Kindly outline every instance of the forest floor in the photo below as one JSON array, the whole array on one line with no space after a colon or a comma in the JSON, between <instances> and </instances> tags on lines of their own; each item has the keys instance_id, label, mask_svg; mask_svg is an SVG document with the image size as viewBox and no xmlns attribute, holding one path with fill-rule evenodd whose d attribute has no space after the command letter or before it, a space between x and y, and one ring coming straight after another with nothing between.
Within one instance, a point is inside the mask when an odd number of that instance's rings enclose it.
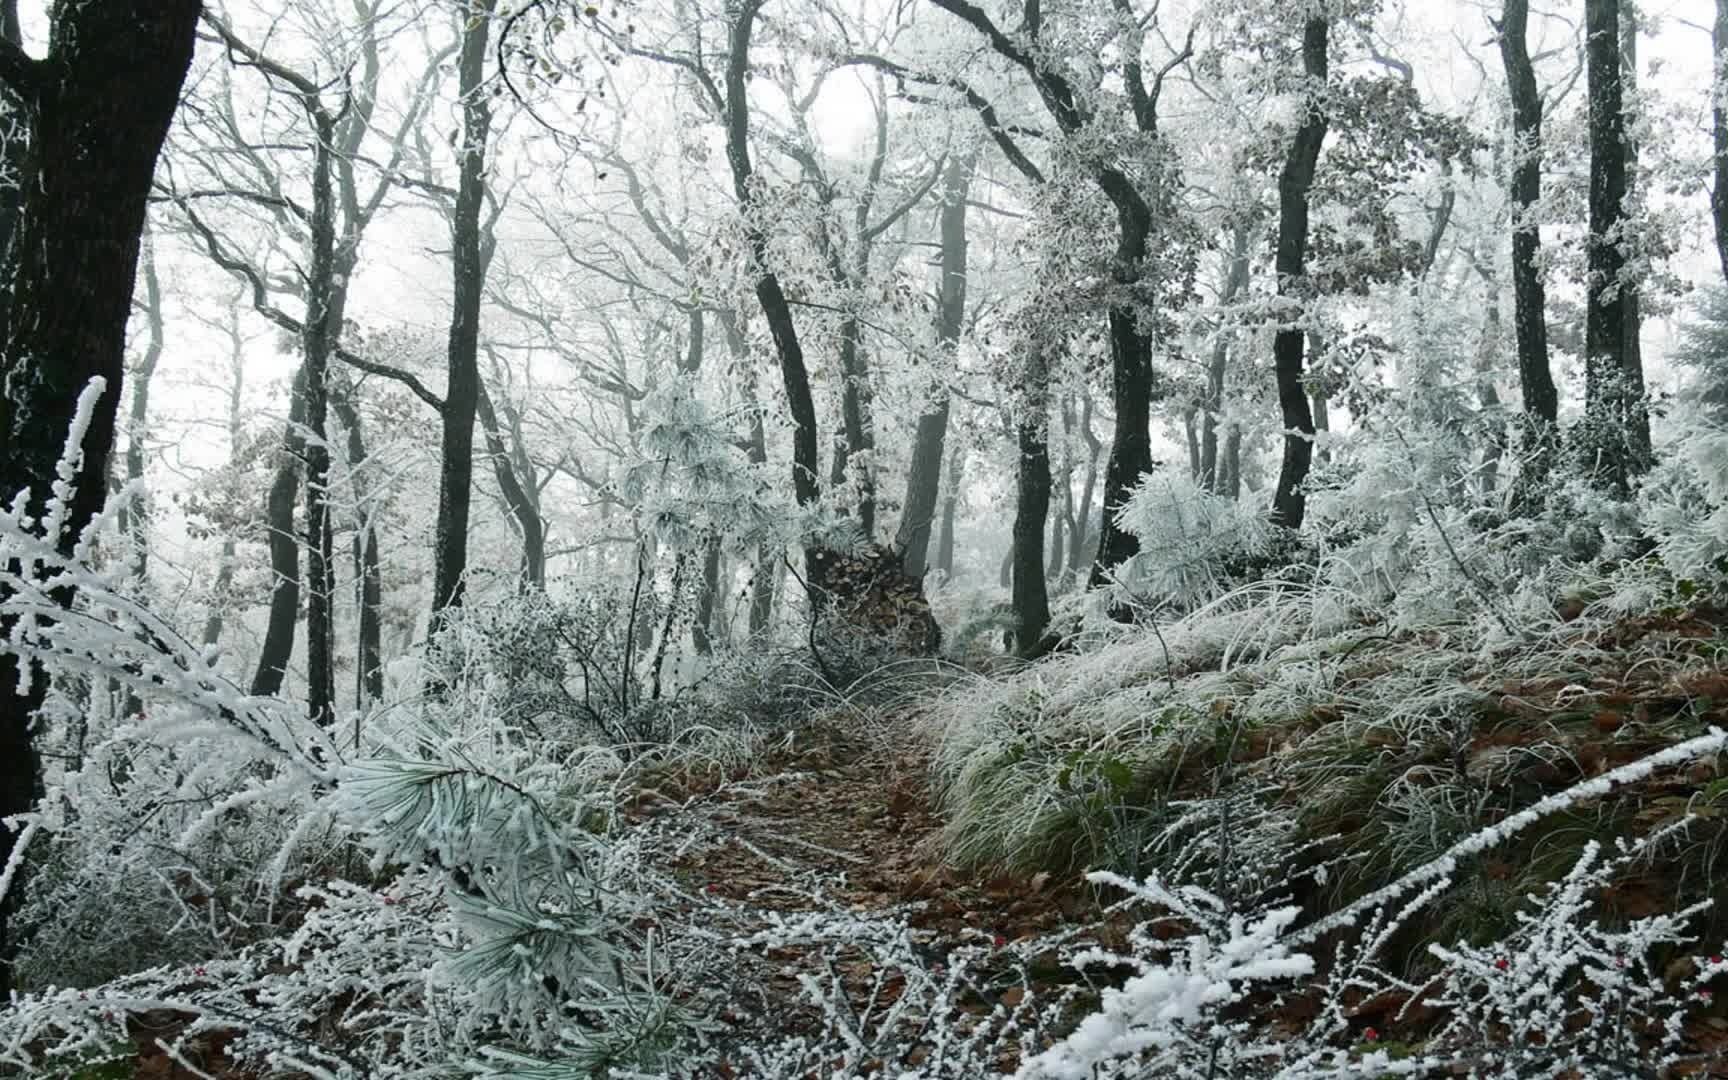
<instances>
[{"instance_id":1,"label":"forest floor","mask_svg":"<svg viewBox=\"0 0 1728 1080\"><path fill-rule=\"evenodd\" d=\"M647 772L630 788L618 822L659 905L636 920L639 932L731 950L731 965L692 965L699 986L671 955L663 975L675 998L728 1002L710 1039L721 1057L711 1073L722 1080L764 1073L745 1048L778 1038L832 1044L836 1008L849 1011L852 1028L868 1038L871 1018L891 1009L911 979L939 973L956 949L972 950L966 990L949 1003L976 1019L1033 991L1080 991L1080 1002L1097 1000L1060 961L1060 950L1085 941L1113 950L1123 947L1131 923L1074 874L989 874L954 868L944 857L942 816L933 786L931 720L913 705L887 711L839 710L790 736L746 765ZM1482 685L1505 722L1480 732L1469 753L1479 757L1561 731L1582 775L1597 773L1649 749L1630 730L1687 702L1717 722L1728 718L1728 671L1692 669L1681 686L1633 663L1634 644L1652 636L1714 643L1727 628L1728 617L1622 626L1626 640L1602 641L1588 668L1557 678ZM1694 805L1695 794L1721 779L1701 774L1650 780L1617 794L1643 824ZM130 1075L151 1080L253 1077L228 1067L219 1042L205 1046L201 1072L185 1070L153 1045L164 1032L138 1029L139 1059ZM1688 1022L1688 1049L1721 1062L1728 1053L1728 1009L1718 1006ZM1660 910L1673 893L1659 874L1621 889L1616 906ZM1372 1000L1352 1005L1352 1023L1393 1031L1400 1001ZM882 1073L889 1076L923 1052L897 1032L882 1032ZM1303 1001L1296 997L1256 1018L1273 1028L1303 1023ZM1700 1065L1678 1075L1728 1077L1728 1064ZM992 1065L1010 1073L1017 1063L1008 1050ZM1255 741L1244 752L1270 754L1266 741ZM1564 696L1588 689L1587 704ZM1512 704L1542 720L1522 720Z\"/></svg>"}]
</instances>

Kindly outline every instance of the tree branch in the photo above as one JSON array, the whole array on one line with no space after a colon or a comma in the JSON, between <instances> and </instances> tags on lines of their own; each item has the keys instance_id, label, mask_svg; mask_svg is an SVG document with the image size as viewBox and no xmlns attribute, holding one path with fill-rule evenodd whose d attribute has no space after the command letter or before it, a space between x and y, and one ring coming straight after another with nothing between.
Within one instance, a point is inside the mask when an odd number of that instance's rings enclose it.
<instances>
[{"instance_id":1,"label":"tree branch","mask_svg":"<svg viewBox=\"0 0 1728 1080\"><path fill-rule=\"evenodd\" d=\"M174 199L192 227L200 236L212 261L247 284L251 288L253 308L261 315L279 327L297 336L304 333L304 323L270 302L268 286L256 269L244 260L227 251L215 233L186 202ZM339 344L333 350L339 360L357 369L401 383L441 415L446 404L409 371L363 359Z\"/></svg>"},{"instance_id":2,"label":"tree branch","mask_svg":"<svg viewBox=\"0 0 1728 1080\"><path fill-rule=\"evenodd\" d=\"M943 76L914 71L895 62L872 54L853 54L842 59L839 63L873 67L895 76L897 80L917 82L929 85L946 87L959 92L978 115L992 139L1010 163L1027 178L1037 184L1044 184L1045 178L1041 171L1019 147L1012 135L1016 133L1037 134L1003 124L993 104L957 77Z\"/></svg>"}]
</instances>

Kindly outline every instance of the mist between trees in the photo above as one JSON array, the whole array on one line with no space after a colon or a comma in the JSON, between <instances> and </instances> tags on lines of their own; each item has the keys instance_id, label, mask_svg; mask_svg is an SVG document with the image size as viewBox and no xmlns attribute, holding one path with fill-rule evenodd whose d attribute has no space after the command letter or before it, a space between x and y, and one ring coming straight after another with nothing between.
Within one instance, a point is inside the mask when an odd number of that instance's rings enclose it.
<instances>
[{"instance_id":1,"label":"mist between trees","mask_svg":"<svg viewBox=\"0 0 1728 1080\"><path fill-rule=\"evenodd\" d=\"M0 4L0 991L0 1074L248 1076L1684 1076L1724 1066L1711 888L1728 813L1718 689L1728 537L1728 2L1405 3L1398 0L982 2L430 0ZM853 866L927 870L861 892ZM1012 937L967 923L1024 919Z\"/></svg>"}]
</instances>

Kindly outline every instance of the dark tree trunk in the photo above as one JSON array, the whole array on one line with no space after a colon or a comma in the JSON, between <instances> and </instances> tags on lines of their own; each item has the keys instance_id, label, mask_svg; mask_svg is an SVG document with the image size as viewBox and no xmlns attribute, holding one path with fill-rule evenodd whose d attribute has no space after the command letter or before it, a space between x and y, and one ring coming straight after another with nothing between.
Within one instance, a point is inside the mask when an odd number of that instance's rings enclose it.
<instances>
[{"instance_id":1,"label":"dark tree trunk","mask_svg":"<svg viewBox=\"0 0 1728 1080\"><path fill-rule=\"evenodd\" d=\"M1151 338L1138 327L1135 311L1119 306L1108 314L1112 364L1112 394L1115 411L1113 432L1104 474L1103 507L1098 548L1087 587L1102 586L1113 570L1139 551L1139 539L1119 526L1115 517L1143 476L1151 472L1150 407L1154 386ZM1117 251L1118 267L1138 267L1146 252L1146 231L1150 226L1150 214L1118 210L1123 236Z\"/></svg>"},{"instance_id":2,"label":"dark tree trunk","mask_svg":"<svg viewBox=\"0 0 1728 1080\"><path fill-rule=\"evenodd\" d=\"M1013 528L1012 608L1014 613L1016 651L1022 658L1032 658L1045 650L1045 635L1050 618L1044 563L1044 534L1048 513L1052 483L1047 441L1047 412L1041 388L1029 395L1026 411L1017 426L1017 508ZM1032 381L1039 381L1039 373L1034 373ZM1032 363L1042 366L1041 358Z\"/></svg>"},{"instance_id":3,"label":"dark tree trunk","mask_svg":"<svg viewBox=\"0 0 1728 1080\"><path fill-rule=\"evenodd\" d=\"M0 327L0 491L32 490L31 514L39 516L81 394L95 377L106 382L80 446L83 458L59 547L70 556L77 534L102 508L124 372L126 332L152 176L191 60L200 5L196 0L161 0L148 4L110 0L104 3L55 4L47 58L33 61L11 39L0 43L0 82L26 104L32 132L5 274L11 284ZM16 654L0 656L0 818L29 811L40 788L39 764L29 727L46 691L46 679L29 676ZM0 908L0 1001L11 988L13 945L6 928L19 889ZM0 867L8 864L16 837L0 826Z\"/></svg>"},{"instance_id":4,"label":"dark tree trunk","mask_svg":"<svg viewBox=\"0 0 1728 1080\"><path fill-rule=\"evenodd\" d=\"M1227 432L1220 470L1219 493L1235 500L1241 497L1241 442L1242 434L1240 425L1232 423Z\"/></svg>"},{"instance_id":5,"label":"dark tree trunk","mask_svg":"<svg viewBox=\"0 0 1728 1080\"><path fill-rule=\"evenodd\" d=\"M1539 267L1541 247L1539 224L1532 218L1541 196L1543 154L1542 137L1542 103L1527 46L1528 0L1505 0L1500 31L1500 47L1513 109L1514 163L1511 180L1513 208L1512 269L1514 292L1514 323L1524 420L1521 441L1524 463L1518 483L1517 503L1530 507L1538 500L1558 449L1558 395L1549 364L1544 288Z\"/></svg>"},{"instance_id":6,"label":"dark tree trunk","mask_svg":"<svg viewBox=\"0 0 1728 1080\"><path fill-rule=\"evenodd\" d=\"M1600 489L1622 498L1629 493L1632 476L1642 468L1641 449L1648 446L1648 420L1643 408L1641 372L1634 369L1627 348L1632 322L1628 306L1630 295L1620 279L1627 259L1620 245L1612 237L1622 223L1628 187L1627 146L1623 107L1619 0L1586 0L1586 48L1591 160L1590 174L1586 342L1586 409L1580 448L1584 466Z\"/></svg>"},{"instance_id":7,"label":"dark tree trunk","mask_svg":"<svg viewBox=\"0 0 1728 1080\"><path fill-rule=\"evenodd\" d=\"M1301 297L1308 290L1305 274L1309 211L1308 198L1328 124L1323 95L1328 69L1328 19L1316 17L1305 21L1302 52L1307 83L1307 111L1294 139L1279 182L1280 212L1276 266L1279 295ZM1304 331L1298 327L1285 327L1277 332L1274 347L1275 370L1284 433L1282 462L1273 504L1273 520L1289 528L1300 528L1305 514L1305 494L1302 489L1312 460L1315 428L1303 376Z\"/></svg>"},{"instance_id":8,"label":"dark tree trunk","mask_svg":"<svg viewBox=\"0 0 1728 1080\"><path fill-rule=\"evenodd\" d=\"M931 534L937 513L950 404L944 384L933 407L925 410L919 417L896 545L901 550L902 572L917 580L926 574ZM964 323L968 280L968 255L966 225L966 207L974 159L958 156L947 163L943 181L943 200L939 218L941 269L936 334L940 362L952 364Z\"/></svg>"},{"instance_id":9,"label":"dark tree trunk","mask_svg":"<svg viewBox=\"0 0 1728 1080\"><path fill-rule=\"evenodd\" d=\"M1062 587L1061 578L1065 571L1066 563L1066 520L1062 513L1058 512L1049 518L1049 536L1048 557L1045 569L1045 575L1047 586L1053 585L1060 591ZM1052 486L1053 490L1064 485L1067 477L1052 470Z\"/></svg>"},{"instance_id":10,"label":"dark tree trunk","mask_svg":"<svg viewBox=\"0 0 1728 1080\"><path fill-rule=\"evenodd\" d=\"M1641 342L1642 315L1641 310L1642 279L1624 282L1624 338L1622 367L1627 396L1624 403L1629 454L1634 472L1645 472L1653 461ZM1636 0L1621 0L1622 76L1625 88L1637 95L1637 45L1639 29ZM1641 207L1644 198L1639 180L1639 145L1628 127L1624 139L1628 185L1631 200Z\"/></svg>"},{"instance_id":11,"label":"dark tree trunk","mask_svg":"<svg viewBox=\"0 0 1728 1080\"><path fill-rule=\"evenodd\" d=\"M307 666L309 715L320 725L335 722L334 594L335 590L333 538L329 509L330 458L327 437L329 382L328 367L334 348L337 328L332 325L333 295L337 288L335 257L335 198L332 175L335 129L326 112L312 108L317 139L313 177L313 208L311 220L311 257L307 280L308 303L303 333L305 422L311 436L304 444L307 545Z\"/></svg>"},{"instance_id":12,"label":"dark tree trunk","mask_svg":"<svg viewBox=\"0 0 1728 1080\"><path fill-rule=\"evenodd\" d=\"M484 79L490 23L497 0L474 0L463 16L464 26L458 65L463 124L459 177L452 218L453 307L447 349L447 387L441 419L440 496L435 540L432 612L435 627L447 609L462 605L473 474L473 437L479 397L478 348L479 323L485 276L480 219L485 192L485 167L491 115Z\"/></svg>"},{"instance_id":13,"label":"dark tree trunk","mask_svg":"<svg viewBox=\"0 0 1728 1080\"><path fill-rule=\"evenodd\" d=\"M809 376L788 301L768 256L768 236L752 212L758 197L752 189L753 171L749 155L749 118L747 92L750 43L762 0L744 0L731 27L725 86L728 158L736 197L746 223L745 237L753 264L754 289L775 345L793 429L793 492L798 507L812 506L819 496L818 431Z\"/></svg>"},{"instance_id":14,"label":"dark tree trunk","mask_svg":"<svg viewBox=\"0 0 1728 1080\"><path fill-rule=\"evenodd\" d=\"M1151 471L1150 406L1154 388L1151 335L1139 326L1138 311L1146 298L1129 299L1130 293L1144 293L1154 208L1164 196L1155 190L1149 199L1122 170L1103 161L1092 165L1092 177L1116 212L1118 232L1112 271L1117 299L1108 311L1115 424L1105 476L1099 543L1088 583L1099 586L1115 568L1138 551L1138 539L1118 526L1115 516L1143 475ZM994 50L1027 73L1056 124L1067 135L1081 135L1091 124L1076 88L1058 68L1040 57L1040 9L1036 3L1028 4L1024 26L1012 37L995 24L984 10L968 0L932 0L937 6L966 22L986 37ZM1157 108L1163 74L1146 85L1137 37L1121 67L1136 130L1150 143L1149 153L1161 153ZM1016 165L1035 182L1043 178L1022 157ZM1179 60L1191 54L1185 48Z\"/></svg>"},{"instance_id":15,"label":"dark tree trunk","mask_svg":"<svg viewBox=\"0 0 1728 1080\"><path fill-rule=\"evenodd\" d=\"M0 127L0 167L15 181L0 186L0 266L12 267L24 196L24 179L30 167L29 136L31 103L29 95L16 90L8 82L0 82L0 118L6 121ZM0 39L12 46L22 47L22 39L17 0L0 0ZM10 282L0 282L0 323L4 323L11 294Z\"/></svg>"},{"instance_id":16,"label":"dark tree trunk","mask_svg":"<svg viewBox=\"0 0 1728 1080\"><path fill-rule=\"evenodd\" d=\"M505 442L493 404L483 382L477 382L476 406L478 419L487 444L487 450L501 494L522 538L523 548L522 576L524 584L534 589L543 589L545 582L545 525L535 501L519 478L508 447Z\"/></svg>"},{"instance_id":17,"label":"dark tree trunk","mask_svg":"<svg viewBox=\"0 0 1728 1080\"><path fill-rule=\"evenodd\" d=\"M1724 97L1723 86L1718 82L1713 99L1714 177L1715 183L1711 198L1716 244L1725 282L1728 282L1728 98ZM1714 57L1717 71L1724 71L1728 61L1728 0L1716 0L1716 12L1713 30Z\"/></svg>"},{"instance_id":18,"label":"dark tree trunk","mask_svg":"<svg viewBox=\"0 0 1728 1080\"><path fill-rule=\"evenodd\" d=\"M721 560L719 537L711 537L704 543L702 581L698 584L691 630L693 645L699 655L707 656L713 653L713 629L717 606Z\"/></svg>"},{"instance_id":19,"label":"dark tree trunk","mask_svg":"<svg viewBox=\"0 0 1728 1080\"><path fill-rule=\"evenodd\" d=\"M249 692L256 696L274 696L279 694L292 658L294 633L299 616L301 582L298 537L295 525L295 511L305 444L301 430L306 421L305 402L306 367L303 362L291 389L290 414L276 458L276 470L266 495L264 522L272 583L265 633Z\"/></svg>"}]
</instances>

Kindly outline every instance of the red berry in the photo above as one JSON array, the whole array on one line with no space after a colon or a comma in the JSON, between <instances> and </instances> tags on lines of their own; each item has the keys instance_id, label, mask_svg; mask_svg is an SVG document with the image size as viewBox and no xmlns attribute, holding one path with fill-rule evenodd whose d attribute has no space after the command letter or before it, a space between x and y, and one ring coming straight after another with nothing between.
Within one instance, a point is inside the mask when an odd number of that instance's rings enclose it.
<instances>
[{"instance_id":1,"label":"red berry","mask_svg":"<svg viewBox=\"0 0 1728 1080\"><path fill-rule=\"evenodd\" d=\"M1001 935L995 935L992 940L995 947L1000 948L1004 946L1008 943L1006 938Z\"/></svg>"},{"instance_id":2,"label":"red berry","mask_svg":"<svg viewBox=\"0 0 1728 1080\"><path fill-rule=\"evenodd\" d=\"M1724 961L1722 956L1718 955L1710 957L1710 963L1717 966L1722 965Z\"/></svg>"},{"instance_id":3,"label":"red berry","mask_svg":"<svg viewBox=\"0 0 1728 1080\"><path fill-rule=\"evenodd\" d=\"M197 966L194 970L195 977L204 977L207 973L205 967L201 966Z\"/></svg>"},{"instance_id":4,"label":"red berry","mask_svg":"<svg viewBox=\"0 0 1728 1080\"><path fill-rule=\"evenodd\" d=\"M1363 1032L1363 1037L1366 1042L1374 1042L1378 1040L1379 1034L1376 1028L1372 1027L1368 1027Z\"/></svg>"},{"instance_id":5,"label":"red berry","mask_svg":"<svg viewBox=\"0 0 1728 1080\"><path fill-rule=\"evenodd\" d=\"M1504 971L1508 969L1510 965L1508 960L1503 957L1496 959L1494 964L1495 968L1499 970Z\"/></svg>"}]
</instances>

